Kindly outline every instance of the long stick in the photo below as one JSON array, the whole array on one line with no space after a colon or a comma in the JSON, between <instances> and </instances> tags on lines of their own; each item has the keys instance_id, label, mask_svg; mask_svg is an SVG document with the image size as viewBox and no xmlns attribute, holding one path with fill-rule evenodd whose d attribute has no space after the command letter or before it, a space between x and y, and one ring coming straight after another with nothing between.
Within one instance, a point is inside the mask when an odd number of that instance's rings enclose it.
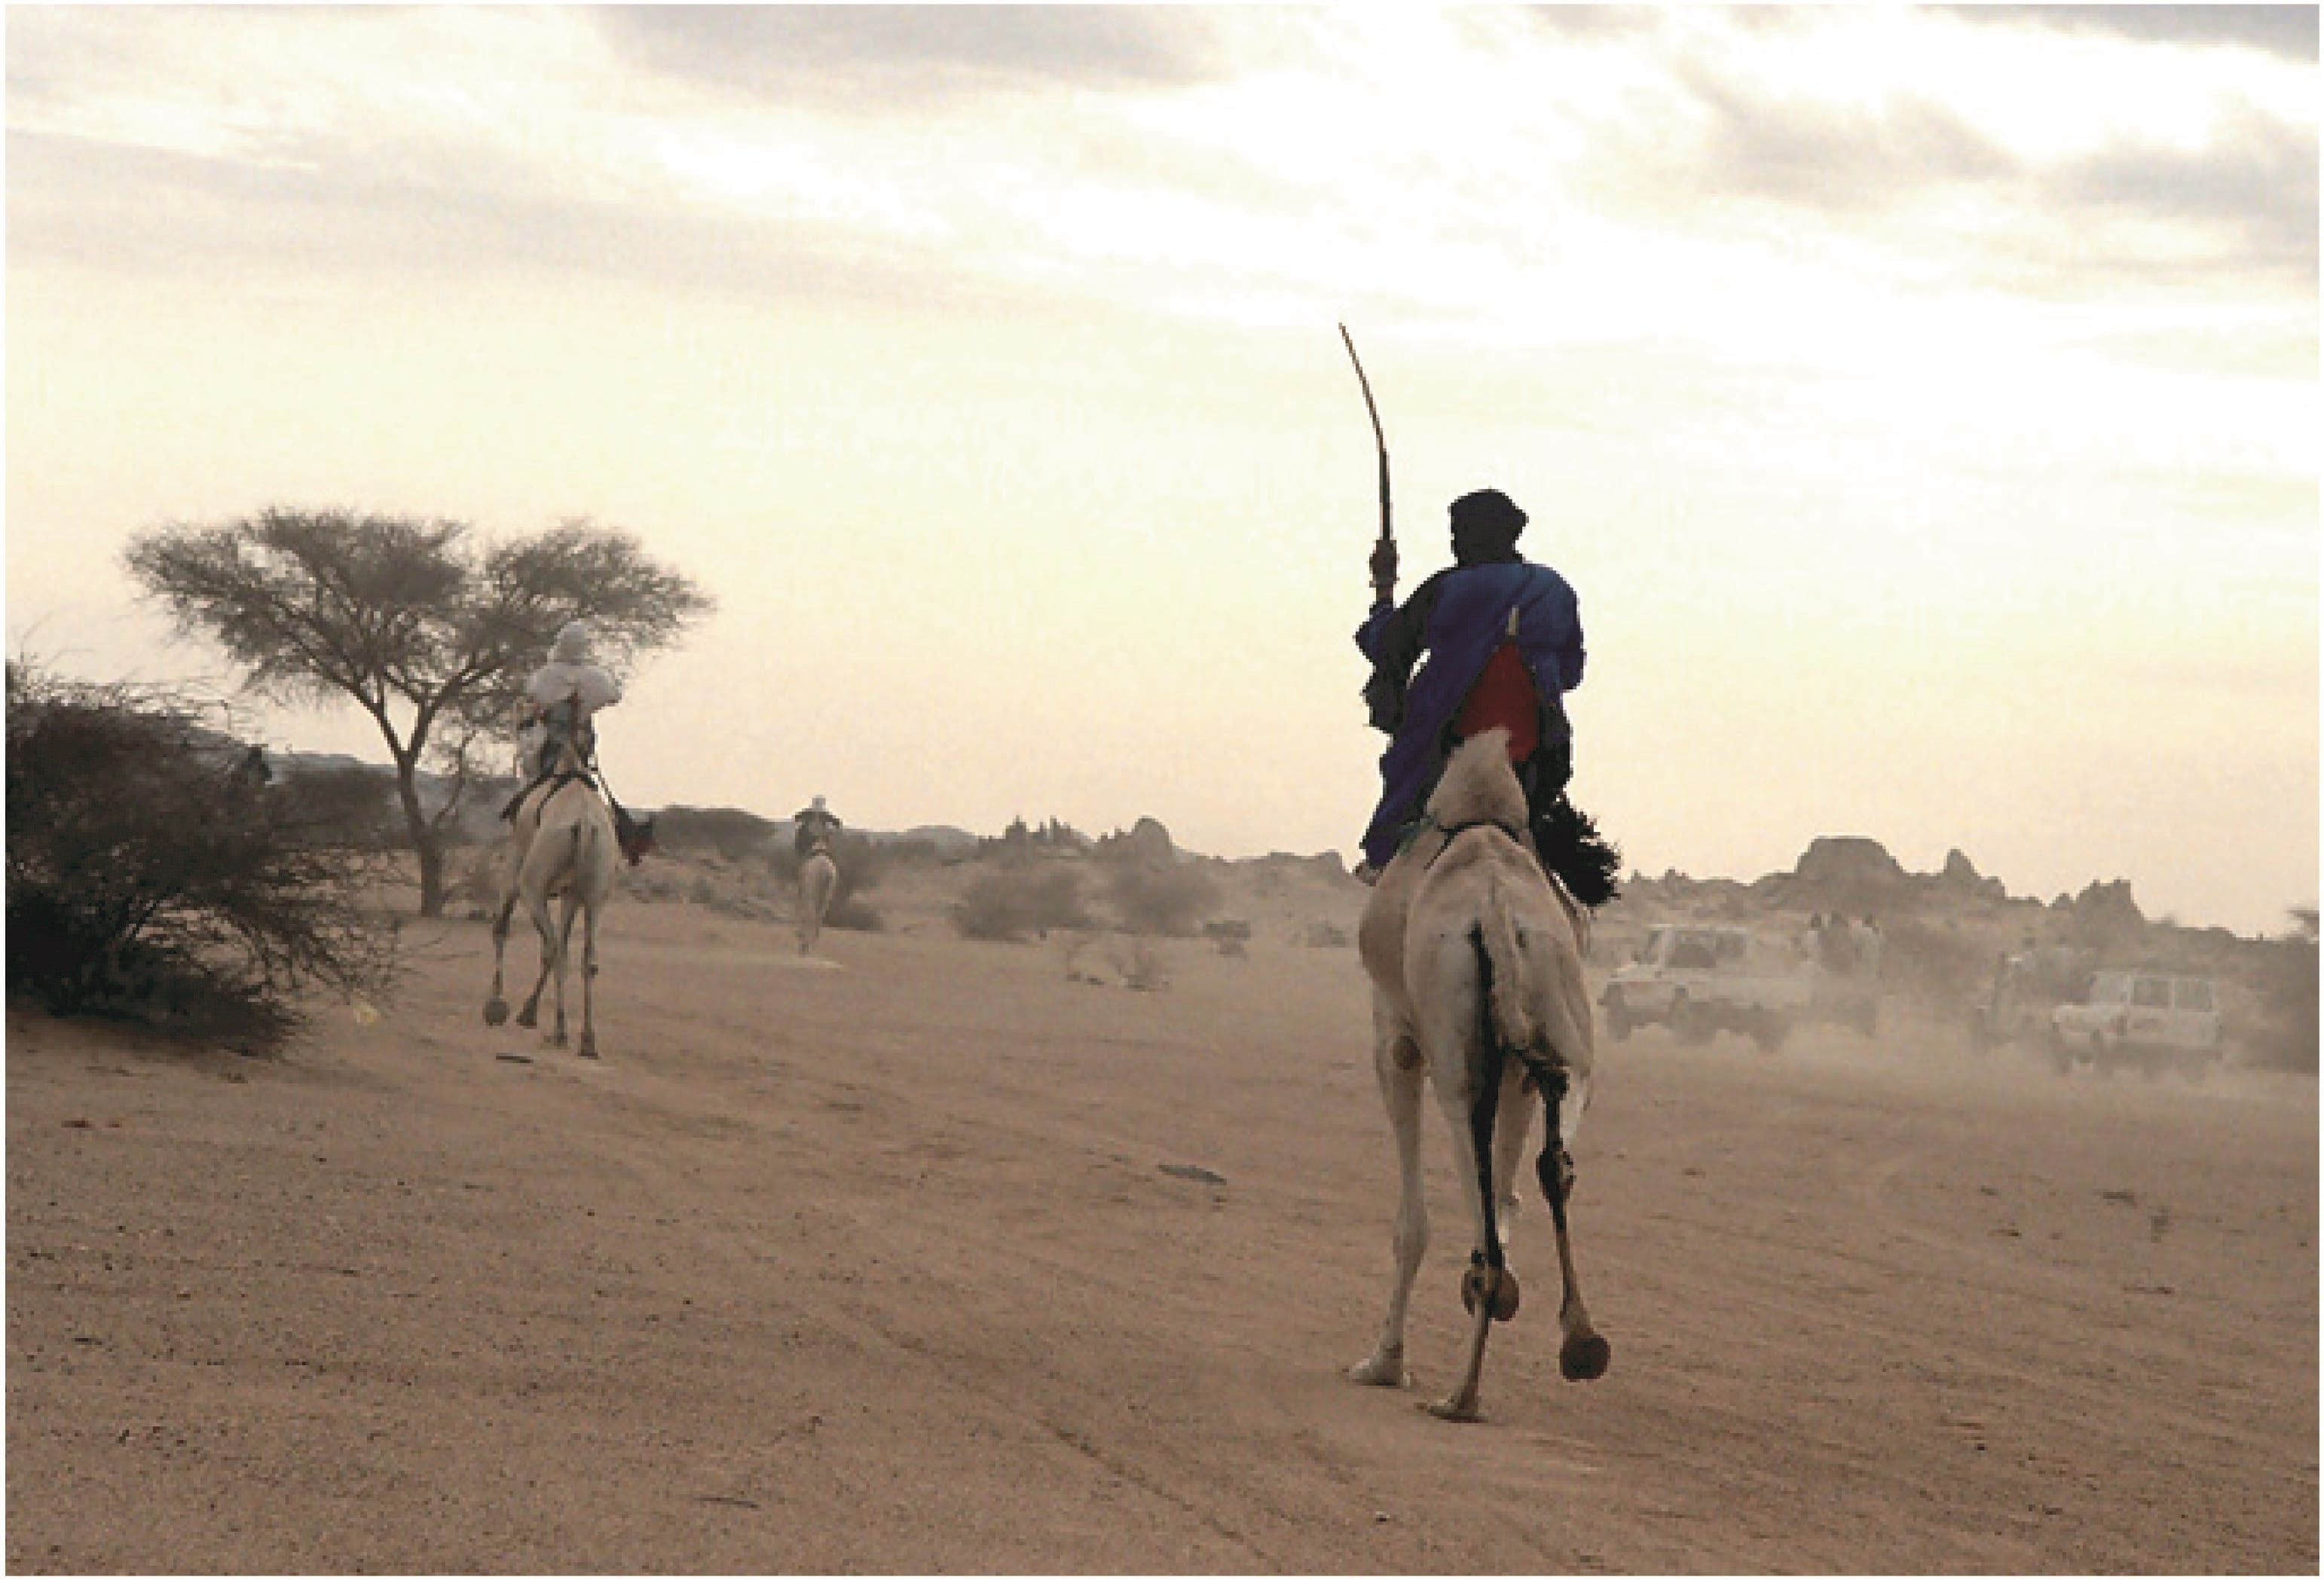
<instances>
[{"instance_id":1,"label":"long stick","mask_svg":"<svg viewBox=\"0 0 2324 1580\"><path fill-rule=\"evenodd\" d=\"M1380 543L1392 543L1389 457L1378 409L1361 363L1345 325L1341 323L1339 330L1355 369L1375 433L1379 462L1379 494L1380 512Z\"/></svg>"}]
</instances>

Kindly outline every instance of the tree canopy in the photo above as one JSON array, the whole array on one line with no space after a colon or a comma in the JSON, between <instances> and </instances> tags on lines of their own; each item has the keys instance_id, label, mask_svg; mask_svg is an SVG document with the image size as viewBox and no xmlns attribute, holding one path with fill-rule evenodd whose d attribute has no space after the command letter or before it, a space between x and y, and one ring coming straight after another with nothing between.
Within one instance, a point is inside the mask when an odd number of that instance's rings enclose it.
<instances>
[{"instance_id":1,"label":"tree canopy","mask_svg":"<svg viewBox=\"0 0 2324 1580\"><path fill-rule=\"evenodd\" d=\"M272 507L221 525L171 524L135 538L124 555L129 573L183 630L217 643L253 694L288 704L325 705L349 697L377 723L394 763L407 824L420 860L423 914L435 914L442 906L442 827L456 813L480 740L506 737L526 677L567 620L586 619L597 658L617 671L671 644L715 605L685 575L651 559L631 534L577 519L530 537L486 542L464 522L354 511ZM430 814L420 806L415 775L423 759L435 764L453 784L454 795Z\"/></svg>"}]
</instances>

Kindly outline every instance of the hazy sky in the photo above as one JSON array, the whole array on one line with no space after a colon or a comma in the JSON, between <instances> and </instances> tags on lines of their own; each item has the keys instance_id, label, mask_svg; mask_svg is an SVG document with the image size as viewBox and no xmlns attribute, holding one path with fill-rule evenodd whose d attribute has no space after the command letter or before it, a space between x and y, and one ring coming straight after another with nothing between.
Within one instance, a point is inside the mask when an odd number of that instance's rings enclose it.
<instances>
[{"instance_id":1,"label":"hazy sky","mask_svg":"<svg viewBox=\"0 0 2324 1580\"><path fill-rule=\"evenodd\" d=\"M2020 894L2127 876L2147 914L2266 932L2318 893L2318 25L2315 7L1677 9L11 9L6 13L6 626L11 648L98 678L226 674L134 601L117 558L132 533L287 503L451 516L508 536L580 515L627 528L722 600L688 647L649 664L603 730L604 762L625 801L790 811L818 792L859 827L1056 817L1099 832L1151 813L1199 850L1352 850L1378 784L1353 646L1376 514L1371 435L1333 323L1354 331L1388 423L1407 589L1446 559L1445 503L1489 483L1532 512L1524 547L1576 584L1590 640L1573 791L1641 868L1748 877L1789 866L1817 833L1869 834L1920 871L1957 846ZM260 716L273 745L384 755L353 710Z\"/></svg>"}]
</instances>

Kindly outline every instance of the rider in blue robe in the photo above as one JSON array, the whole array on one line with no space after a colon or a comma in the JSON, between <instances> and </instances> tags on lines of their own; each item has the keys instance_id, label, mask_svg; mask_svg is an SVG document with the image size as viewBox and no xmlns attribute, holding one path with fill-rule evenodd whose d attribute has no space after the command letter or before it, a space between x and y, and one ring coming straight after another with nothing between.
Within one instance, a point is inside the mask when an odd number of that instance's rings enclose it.
<instances>
[{"instance_id":1,"label":"rider in blue robe","mask_svg":"<svg viewBox=\"0 0 2324 1580\"><path fill-rule=\"evenodd\" d=\"M1392 541L1376 547L1371 567L1378 601L1354 639L1374 668L1365 691L1372 724L1392 737L1381 758L1382 796L1362 840L1364 866L1375 873L1387 865L1442 771L1489 667L1489 690L1520 662L1537 709L1532 741L1517 766L1536 822L1571 778L1571 731L1561 699L1582 680L1585 655L1576 592L1555 570L1523 560L1515 545L1528 518L1503 492L1488 489L1456 499L1449 510L1455 565L1431 577L1400 607L1392 602L1397 556ZM1513 650L1497 668L1493 662L1506 643Z\"/></svg>"}]
</instances>

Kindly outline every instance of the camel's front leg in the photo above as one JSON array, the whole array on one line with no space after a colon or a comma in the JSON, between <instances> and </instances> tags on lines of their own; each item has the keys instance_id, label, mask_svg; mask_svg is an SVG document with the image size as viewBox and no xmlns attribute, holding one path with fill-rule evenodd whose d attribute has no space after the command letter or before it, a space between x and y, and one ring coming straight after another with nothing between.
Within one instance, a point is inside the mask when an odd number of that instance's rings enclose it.
<instances>
[{"instance_id":1,"label":"camel's front leg","mask_svg":"<svg viewBox=\"0 0 2324 1580\"><path fill-rule=\"evenodd\" d=\"M539 1006L542 994L558 962L557 935L549 915L547 896L527 895L524 899L528 913L535 926L540 946L540 969L530 992L515 1017L517 1024L529 1028L537 1026Z\"/></svg>"},{"instance_id":2,"label":"camel's front leg","mask_svg":"<svg viewBox=\"0 0 2324 1580\"><path fill-rule=\"evenodd\" d=\"M1409 1381L1404 1360L1408 1301L1430 1236L1420 1157L1422 1089L1426 1078L1425 1066L1414 1042L1376 1006L1375 1066L1397 1151L1399 1169L1399 1198L1392 1240L1396 1266L1387 1313L1376 1347L1370 1356L1350 1369L1348 1375L1356 1382L1378 1386L1404 1387Z\"/></svg>"},{"instance_id":3,"label":"camel's front leg","mask_svg":"<svg viewBox=\"0 0 2324 1580\"><path fill-rule=\"evenodd\" d=\"M509 1012L503 984L505 950L517 896L512 887L505 887L492 929L494 949L494 969L491 990L483 1012L485 1024L497 1027L507 1020Z\"/></svg>"}]
</instances>

